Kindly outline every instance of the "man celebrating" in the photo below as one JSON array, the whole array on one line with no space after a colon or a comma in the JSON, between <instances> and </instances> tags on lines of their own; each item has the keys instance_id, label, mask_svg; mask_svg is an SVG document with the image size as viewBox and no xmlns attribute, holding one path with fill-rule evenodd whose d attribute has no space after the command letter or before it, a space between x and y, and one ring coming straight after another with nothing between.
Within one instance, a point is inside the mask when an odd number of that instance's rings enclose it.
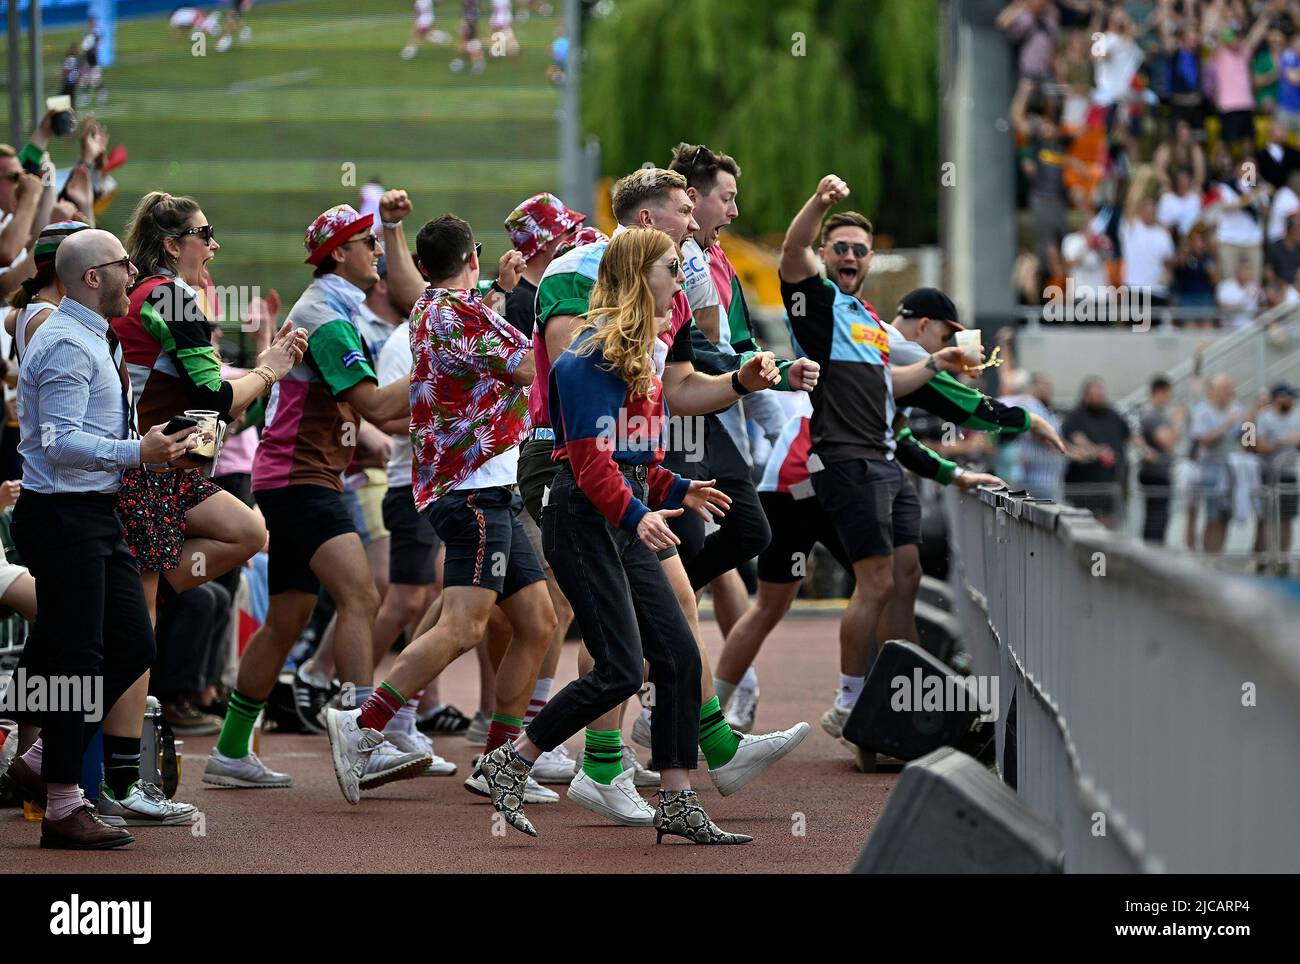
<instances>
[{"instance_id":1,"label":"man celebrating","mask_svg":"<svg viewBox=\"0 0 1300 964\"><path fill-rule=\"evenodd\" d=\"M342 474L352 459L359 431L359 416L379 425L404 415L408 405L408 386L399 380L381 389L354 317L368 289L378 282L378 259L384 251L371 229L373 219L343 203L320 214L306 231L307 264L314 265L314 279L289 313L289 320L308 332L308 348L301 363L274 386L267 410L266 427L254 461L252 487L270 534L269 573L270 602L265 622L253 635L243 655L221 737L206 763L204 783L249 788L290 786L290 776L268 769L250 749L252 728L271 691L288 652L309 619L322 584L333 600L337 611L336 660L339 679L355 688L356 702L364 701L372 692L372 629L379 602L364 547L342 496ZM383 751L368 758L368 786L419 775L431 763L429 754L402 753L385 743ZM391 242L405 246L398 221L392 221Z\"/></svg>"},{"instance_id":2,"label":"man celebrating","mask_svg":"<svg viewBox=\"0 0 1300 964\"><path fill-rule=\"evenodd\" d=\"M350 804L359 802L359 781L368 757L383 740L381 731L408 699L482 639L494 605L499 605L515 630L496 677L496 704L484 751L489 752L519 735L542 657L554 632L556 622L541 568L518 519L521 501L515 490L519 443L529 431L527 386L533 381L533 362L526 338L484 304L477 287L480 249L467 222L450 214L424 225L417 238L417 259L430 284L412 311L410 334L414 364L410 385L415 501L446 546L441 615L437 625L404 648L387 678L357 711L325 710L339 787ZM487 787L476 767L466 787L485 795Z\"/></svg>"},{"instance_id":3,"label":"man celebrating","mask_svg":"<svg viewBox=\"0 0 1300 964\"><path fill-rule=\"evenodd\" d=\"M24 460L23 494L14 511L14 538L36 581L37 617L23 657L30 674L104 680L98 703L41 714L42 740L12 765L8 778L44 783L46 801L40 846L64 849L108 849L133 842L130 832L104 824L83 800L78 786L83 749L99 728L103 714L149 667L156 651L135 558L124 542L115 507L121 472L126 468L169 463L185 455L193 429L168 437L157 424L141 439L135 435L133 403L121 347L106 320L129 310L127 290L137 273L119 240L107 232L90 229L68 236L57 251L55 270L68 294L29 341L21 371L18 400L21 426L20 452Z\"/></svg>"},{"instance_id":4,"label":"man celebrating","mask_svg":"<svg viewBox=\"0 0 1300 964\"><path fill-rule=\"evenodd\" d=\"M783 243L780 266L782 293L794 336L806 354L822 364L822 376L813 392L808 466L814 491L835 526L857 581L844 615L841 636L841 682L835 703L823 718L823 728L837 736L865 682L877 626L895 591L894 546L919 544L920 507L895 458L894 396L910 394L943 370L963 371L966 366L962 350L951 346L913 364L891 370L889 333L855 295L865 278L872 241L871 223L857 212L844 212L821 221L829 209L850 194L846 182L828 174L792 221ZM811 245L820 233L824 278Z\"/></svg>"}]
</instances>

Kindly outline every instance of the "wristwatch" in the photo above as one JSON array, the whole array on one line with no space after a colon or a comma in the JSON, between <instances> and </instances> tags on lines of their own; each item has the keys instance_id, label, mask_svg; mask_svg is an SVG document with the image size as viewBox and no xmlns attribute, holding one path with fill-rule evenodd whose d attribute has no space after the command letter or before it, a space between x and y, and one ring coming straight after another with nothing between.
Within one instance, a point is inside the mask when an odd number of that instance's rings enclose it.
<instances>
[{"instance_id":1,"label":"wristwatch","mask_svg":"<svg viewBox=\"0 0 1300 964\"><path fill-rule=\"evenodd\" d=\"M930 355L927 359L924 367L937 374L939 371L938 365L933 355Z\"/></svg>"},{"instance_id":2,"label":"wristwatch","mask_svg":"<svg viewBox=\"0 0 1300 964\"><path fill-rule=\"evenodd\" d=\"M733 389L738 395L742 396L750 394L750 390L744 387L739 378L739 370L731 372L731 385Z\"/></svg>"},{"instance_id":3,"label":"wristwatch","mask_svg":"<svg viewBox=\"0 0 1300 964\"><path fill-rule=\"evenodd\" d=\"M966 474L966 470L960 466L956 466L954 469L951 481L955 484L964 475Z\"/></svg>"}]
</instances>

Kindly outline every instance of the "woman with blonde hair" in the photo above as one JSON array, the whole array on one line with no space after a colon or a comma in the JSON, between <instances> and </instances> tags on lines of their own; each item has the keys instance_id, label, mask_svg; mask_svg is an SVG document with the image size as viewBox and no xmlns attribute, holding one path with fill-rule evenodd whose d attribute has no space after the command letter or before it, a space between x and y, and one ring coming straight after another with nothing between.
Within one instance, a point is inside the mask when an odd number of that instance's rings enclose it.
<instances>
[{"instance_id":1,"label":"woman with blonde hair","mask_svg":"<svg viewBox=\"0 0 1300 964\"><path fill-rule=\"evenodd\" d=\"M496 807L517 830L537 835L523 811L523 794L530 768L537 758L640 691L645 660L656 704L652 724L653 753L662 778L654 820L658 839L673 834L701 844L739 844L753 838L720 830L708 817L691 787L689 771L696 767L701 701L700 656L689 625L655 553L679 542L666 521L688 508L709 520L724 513L731 500L710 481L691 481L661 467L666 412L659 375L667 345L659 336L670 323L672 298L683 282L680 258L670 237L656 229L635 229L616 234L603 255L585 319L569 348L554 362L550 374L549 408L555 433L555 460L560 463L543 516L543 549L564 594L571 601L595 668L553 696L519 738L485 755L480 765Z\"/></svg>"}]
</instances>

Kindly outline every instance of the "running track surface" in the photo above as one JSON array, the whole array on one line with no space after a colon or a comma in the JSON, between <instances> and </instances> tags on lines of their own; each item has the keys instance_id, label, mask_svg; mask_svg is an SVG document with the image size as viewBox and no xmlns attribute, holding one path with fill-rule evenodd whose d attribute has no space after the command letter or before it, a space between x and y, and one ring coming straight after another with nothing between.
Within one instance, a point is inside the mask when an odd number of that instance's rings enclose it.
<instances>
[{"instance_id":1,"label":"running track surface","mask_svg":"<svg viewBox=\"0 0 1300 964\"><path fill-rule=\"evenodd\" d=\"M491 805L462 788L472 755L480 750L458 736L435 740L437 752L459 765L458 776L402 781L365 794L359 807L349 806L338 792L325 736L262 734L261 755L271 767L292 773L294 788L251 791L211 788L200 783L203 762L216 737L186 738L180 799L197 804L204 816L203 827L136 828L134 845L102 854L39 850L39 824L22 820L20 810L0 810L0 865L6 872L259 873L297 872L338 873L366 868L379 872L845 872L851 866L886 801L896 773L856 773L847 752L818 726L837 682L837 618L825 616L786 618L767 642L757 664L763 691L756 730L760 732L806 719L812 731L795 751L734 797L721 798L701 768L694 783L708 812L724 829L748 832L756 841L738 847L697 847L679 839L655 847L653 829L612 826L562 796L558 804L528 806L528 812L541 836L534 840L505 827L506 836L494 836ZM471 714L477 703L477 670L471 654L444 673L442 697ZM566 644L558 676L566 682L576 674L576 645ZM722 645L714 622L705 624L706 644L715 659ZM581 735L568 744L575 755L581 749Z\"/></svg>"}]
</instances>

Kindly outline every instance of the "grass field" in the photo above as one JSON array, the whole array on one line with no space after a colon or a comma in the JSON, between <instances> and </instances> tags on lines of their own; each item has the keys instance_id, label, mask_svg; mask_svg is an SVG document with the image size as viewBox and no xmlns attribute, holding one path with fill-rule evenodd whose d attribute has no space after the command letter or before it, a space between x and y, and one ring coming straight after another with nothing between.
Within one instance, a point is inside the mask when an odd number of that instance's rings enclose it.
<instances>
[{"instance_id":1,"label":"grass field","mask_svg":"<svg viewBox=\"0 0 1300 964\"><path fill-rule=\"evenodd\" d=\"M110 100L94 110L131 158L115 175L121 190L100 225L119 234L137 198L151 188L195 196L216 228L222 248L210 267L217 284L274 287L290 303L310 279L302 243L303 231L317 213L338 202L357 203L359 185L372 176L410 192L416 211L407 229L410 243L423 220L451 210L469 220L484 243L484 261L491 266L509 244L501 222L518 201L539 190L558 190L558 111L562 98L544 77L557 18L534 19L515 28L523 50L517 59L490 59L484 75L454 74L447 68L455 48L423 46L411 62L398 57L413 22L411 0L294 0L254 7L250 40L220 54L211 38L204 56L193 56L189 39L168 31L165 14L118 23L118 61L105 74ZM44 45L46 93L57 92L59 59L79 30L47 30ZM438 2L438 27L453 34L460 3ZM56 142L51 152L60 168L75 160L75 144ZM0 130L8 131L7 93L0 97ZM484 4L479 35L487 42L489 5Z\"/></svg>"}]
</instances>

